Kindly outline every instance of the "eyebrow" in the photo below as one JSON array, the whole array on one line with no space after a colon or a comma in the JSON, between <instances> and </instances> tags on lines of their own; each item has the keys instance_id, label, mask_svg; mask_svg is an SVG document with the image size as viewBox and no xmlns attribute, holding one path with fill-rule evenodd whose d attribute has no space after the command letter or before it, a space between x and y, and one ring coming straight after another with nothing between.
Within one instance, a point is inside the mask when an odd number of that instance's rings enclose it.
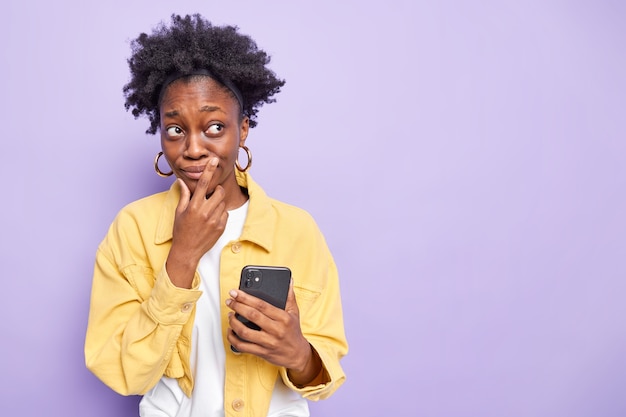
<instances>
[{"instance_id":1,"label":"eyebrow","mask_svg":"<svg viewBox=\"0 0 626 417\"><path fill-rule=\"evenodd\" d=\"M208 112L208 113L212 112L219 111L223 113L223 110L218 106L209 106L207 105L202 107L198 110L201 112ZM171 111L165 112L164 115L165 116L169 118L173 118L179 115L179 114L178 110L173 110Z\"/></svg>"},{"instance_id":2,"label":"eyebrow","mask_svg":"<svg viewBox=\"0 0 626 417\"><path fill-rule=\"evenodd\" d=\"M211 112L218 111L223 112L223 110L218 106L209 106L208 105L201 107L199 110L202 112Z\"/></svg>"}]
</instances>

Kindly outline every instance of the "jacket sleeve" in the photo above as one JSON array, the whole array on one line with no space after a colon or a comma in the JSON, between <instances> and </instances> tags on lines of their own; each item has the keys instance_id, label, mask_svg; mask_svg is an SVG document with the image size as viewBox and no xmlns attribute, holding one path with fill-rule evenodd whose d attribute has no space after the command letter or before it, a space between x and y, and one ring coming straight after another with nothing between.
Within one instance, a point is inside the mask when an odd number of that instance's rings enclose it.
<instances>
[{"instance_id":1,"label":"jacket sleeve","mask_svg":"<svg viewBox=\"0 0 626 417\"><path fill-rule=\"evenodd\" d=\"M198 290L199 276L194 277L194 286L191 290L175 287L167 275L163 260L156 272L149 263L140 234L131 219L118 216L97 251L93 278L90 310L85 345L85 358L87 367L108 386L122 395L144 394L155 385L167 369L177 378L183 375L182 365L179 360L177 343L183 327L192 318L196 302L202 293Z\"/></svg>"},{"instance_id":2,"label":"jacket sleeve","mask_svg":"<svg viewBox=\"0 0 626 417\"><path fill-rule=\"evenodd\" d=\"M306 268L308 272L305 277L294 277L294 289L300 313L301 328L304 336L317 352L321 359L328 382L317 386L297 387L290 381L286 369L281 367L280 373L285 384L308 399L315 401L327 398L335 392L344 381L346 377L340 364L340 359L347 354L348 346L344 329L338 274L336 266L321 233L317 230L317 238L313 239L315 247L309 252L311 261Z\"/></svg>"}]
</instances>

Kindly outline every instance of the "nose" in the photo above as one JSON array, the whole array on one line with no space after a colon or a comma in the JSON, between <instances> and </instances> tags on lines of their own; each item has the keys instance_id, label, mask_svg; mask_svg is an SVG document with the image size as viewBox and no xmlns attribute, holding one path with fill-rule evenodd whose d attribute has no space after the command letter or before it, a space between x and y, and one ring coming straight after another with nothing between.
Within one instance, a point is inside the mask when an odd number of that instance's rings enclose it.
<instances>
[{"instance_id":1,"label":"nose","mask_svg":"<svg viewBox=\"0 0 626 417\"><path fill-rule=\"evenodd\" d=\"M186 148L184 154L185 157L196 160L208 156L209 153L205 145L204 140L201 134L194 133L188 135L186 139Z\"/></svg>"}]
</instances>

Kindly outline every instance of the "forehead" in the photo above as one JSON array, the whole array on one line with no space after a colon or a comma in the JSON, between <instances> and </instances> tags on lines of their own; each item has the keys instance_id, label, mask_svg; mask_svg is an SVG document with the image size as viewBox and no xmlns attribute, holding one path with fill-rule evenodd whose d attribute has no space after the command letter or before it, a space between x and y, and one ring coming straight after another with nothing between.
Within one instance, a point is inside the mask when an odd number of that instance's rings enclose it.
<instances>
[{"instance_id":1,"label":"forehead","mask_svg":"<svg viewBox=\"0 0 626 417\"><path fill-rule=\"evenodd\" d=\"M160 107L161 112L182 106L211 103L229 112L234 105L238 104L232 93L224 86L209 76L197 75L176 79L166 87L161 100Z\"/></svg>"}]
</instances>

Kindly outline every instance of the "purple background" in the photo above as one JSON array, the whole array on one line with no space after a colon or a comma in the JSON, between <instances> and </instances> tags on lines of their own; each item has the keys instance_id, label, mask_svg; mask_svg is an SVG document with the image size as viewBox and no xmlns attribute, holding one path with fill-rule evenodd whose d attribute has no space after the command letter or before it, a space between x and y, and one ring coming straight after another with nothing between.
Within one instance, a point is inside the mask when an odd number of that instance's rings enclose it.
<instances>
[{"instance_id":1,"label":"purple background","mask_svg":"<svg viewBox=\"0 0 626 417\"><path fill-rule=\"evenodd\" d=\"M343 363L349 380L331 399L311 406L317 416L524 416L626 416L626 263L626 142L626 3L618 0L443 1L179 2L6 1L0 28L2 159L4 194L0 216L3 293L0 410L1 416L135 416L138 398L117 396L84 368L83 347L95 250L117 211L126 203L167 187L170 181L156 177L151 162L159 147L159 138L145 135L147 120L135 120L123 108L122 86L127 82L128 41L173 13L199 12L218 24L236 24L273 56L272 68L288 81L277 103L263 108L247 142L254 155L253 175L272 196L307 209L317 219L336 258L341 273L346 327L351 349Z\"/></svg>"}]
</instances>

